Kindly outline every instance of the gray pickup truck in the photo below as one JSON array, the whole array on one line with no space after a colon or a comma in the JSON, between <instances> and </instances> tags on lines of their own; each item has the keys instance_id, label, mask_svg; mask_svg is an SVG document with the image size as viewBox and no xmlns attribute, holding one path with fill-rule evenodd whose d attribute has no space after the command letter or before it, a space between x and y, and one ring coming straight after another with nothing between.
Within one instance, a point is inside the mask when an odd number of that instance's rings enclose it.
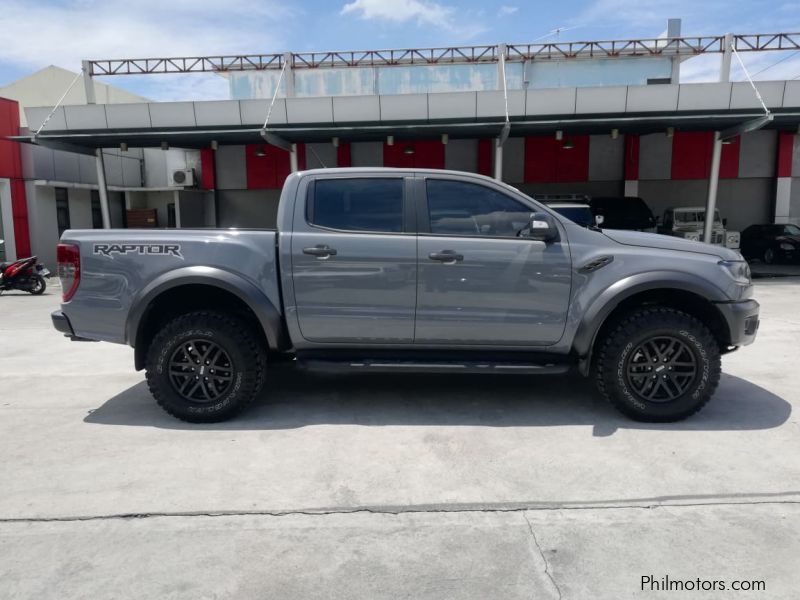
<instances>
[{"instance_id":1,"label":"gray pickup truck","mask_svg":"<svg viewBox=\"0 0 800 600\"><path fill-rule=\"evenodd\" d=\"M551 374L575 370L594 379L599 390L617 409L636 420L664 422L682 419L698 411L713 394L720 378L720 356L754 340L759 322L748 265L737 251L655 234L580 227L512 187L479 175L449 171L353 168L314 170L291 174L283 187L275 230L68 230L58 246L58 268L63 288L62 308L51 316L56 329L69 337L129 344L135 349L135 369L144 369L151 394L168 413L193 423L226 420L246 406L269 382L270 367L403 372Z\"/></svg>"}]
</instances>

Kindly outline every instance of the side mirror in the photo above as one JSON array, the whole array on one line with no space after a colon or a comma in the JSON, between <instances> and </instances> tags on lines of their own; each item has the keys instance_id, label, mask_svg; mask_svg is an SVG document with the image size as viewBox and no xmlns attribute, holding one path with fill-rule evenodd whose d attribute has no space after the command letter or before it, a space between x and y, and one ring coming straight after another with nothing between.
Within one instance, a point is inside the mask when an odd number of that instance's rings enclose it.
<instances>
[{"instance_id":1,"label":"side mirror","mask_svg":"<svg viewBox=\"0 0 800 600\"><path fill-rule=\"evenodd\" d=\"M526 237L539 241L549 242L556 241L559 237L558 230L554 220L548 213L531 213L529 225L523 232Z\"/></svg>"},{"instance_id":2,"label":"side mirror","mask_svg":"<svg viewBox=\"0 0 800 600\"><path fill-rule=\"evenodd\" d=\"M599 227L603 225L604 221L604 217L602 214L598 214L594 216L595 224Z\"/></svg>"}]
</instances>

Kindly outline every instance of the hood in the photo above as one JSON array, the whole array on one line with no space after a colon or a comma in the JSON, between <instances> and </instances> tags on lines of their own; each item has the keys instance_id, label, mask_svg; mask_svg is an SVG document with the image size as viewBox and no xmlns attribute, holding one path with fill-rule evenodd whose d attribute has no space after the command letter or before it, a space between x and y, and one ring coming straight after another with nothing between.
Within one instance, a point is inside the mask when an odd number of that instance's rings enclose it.
<instances>
[{"instance_id":1,"label":"hood","mask_svg":"<svg viewBox=\"0 0 800 600\"><path fill-rule=\"evenodd\" d=\"M677 251L691 252L715 256L725 260L743 260L738 252L723 247L666 235L650 233L619 230L611 230L603 229L602 233L615 242L626 245Z\"/></svg>"}]
</instances>

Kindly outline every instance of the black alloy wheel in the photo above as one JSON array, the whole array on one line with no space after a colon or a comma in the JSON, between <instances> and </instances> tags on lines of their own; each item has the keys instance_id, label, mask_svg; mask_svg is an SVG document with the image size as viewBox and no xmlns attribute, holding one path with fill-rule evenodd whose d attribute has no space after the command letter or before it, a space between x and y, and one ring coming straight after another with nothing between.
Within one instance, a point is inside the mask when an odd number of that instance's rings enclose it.
<instances>
[{"instance_id":1,"label":"black alloy wheel","mask_svg":"<svg viewBox=\"0 0 800 600\"><path fill-rule=\"evenodd\" d=\"M204 403L214 401L227 392L234 379L235 373L234 365L226 351L220 346L212 341L200 339L192 339L179 345L172 354L169 364L169 377L173 387L180 396L189 401Z\"/></svg>"},{"instance_id":2,"label":"black alloy wheel","mask_svg":"<svg viewBox=\"0 0 800 600\"><path fill-rule=\"evenodd\" d=\"M682 396L694 383L698 373L698 365L694 354L683 341L673 336L657 336L640 343L627 357L625 368L626 378L629 387L640 399L652 402L671 402Z\"/></svg>"}]
</instances>

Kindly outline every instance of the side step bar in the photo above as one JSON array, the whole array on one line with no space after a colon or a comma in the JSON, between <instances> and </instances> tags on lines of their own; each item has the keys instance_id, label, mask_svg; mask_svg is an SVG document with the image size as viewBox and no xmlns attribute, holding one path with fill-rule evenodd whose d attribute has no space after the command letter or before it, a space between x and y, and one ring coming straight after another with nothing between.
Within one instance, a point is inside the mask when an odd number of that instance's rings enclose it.
<instances>
[{"instance_id":1,"label":"side step bar","mask_svg":"<svg viewBox=\"0 0 800 600\"><path fill-rule=\"evenodd\" d=\"M519 362L461 361L442 361L430 362L415 360L384 360L376 359L354 360L336 360L306 359L298 361L298 366L316 371L387 372L463 373L522 374L530 375L561 374L568 372L573 364L552 362L542 363L534 363L529 361Z\"/></svg>"}]
</instances>

